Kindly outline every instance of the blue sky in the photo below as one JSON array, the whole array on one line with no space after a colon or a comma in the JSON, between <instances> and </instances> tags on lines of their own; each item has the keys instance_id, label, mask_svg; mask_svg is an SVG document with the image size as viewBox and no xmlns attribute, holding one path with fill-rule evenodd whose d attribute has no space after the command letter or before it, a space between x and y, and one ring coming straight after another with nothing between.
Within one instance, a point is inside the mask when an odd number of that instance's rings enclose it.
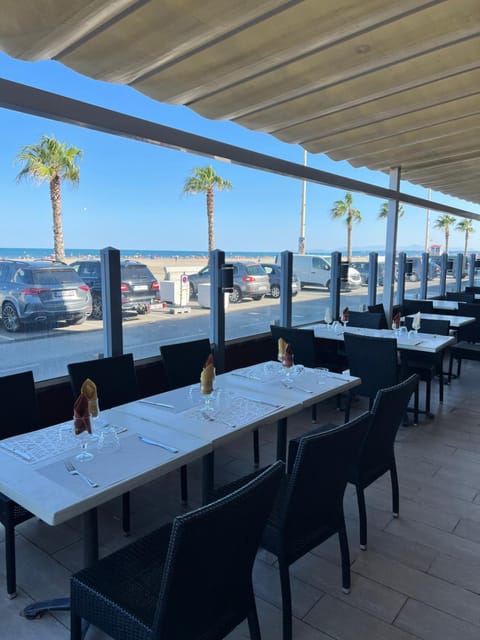
<instances>
[{"instance_id":1,"label":"blue sky","mask_svg":"<svg viewBox=\"0 0 480 640\"><path fill-rule=\"evenodd\" d=\"M234 190L216 194L216 246L226 251L267 251L296 250L299 234L302 182L181 152L170 150L0 108L1 143L0 148L0 206L2 225L0 245L6 247L52 247L51 214L48 185L39 186L27 181L18 184L15 179L20 167L13 162L22 145L37 143L44 133L83 150L79 187L64 186L62 194L65 244L67 248L99 248L109 245L124 249L203 251L207 250L207 228L204 196L181 196L182 186L195 167L212 164L219 175L231 182ZM129 88L88 79L54 62L28 63L14 60L0 52L0 77L19 82L212 138L299 163L303 163L303 150L298 146L285 144L267 135L249 131L231 123L206 120L186 108L160 104ZM344 197L345 191L316 185L307 185L306 249L345 250L346 228L343 220L332 220L329 212L334 202ZM382 201L354 193L354 205L361 211L363 220L353 230L353 249L383 247L385 238L385 223L377 218ZM308 162L312 167L388 187L387 175L350 167L349 163L331 161L326 156L308 154ZM408 206L399 226L399 247L417 245L421 249L425 242L426 213ZM432 193L433 199L480 213L480 207ZM438 214L432 213L430 242L443 243L443 234L432 227ZM451 249L463 248L463 235L453 230L450 242ZM403 191L426 197L427 191L404 182ZM479 233L472 236L470 249L480 248Z\"/></svg>"}]
</instances>

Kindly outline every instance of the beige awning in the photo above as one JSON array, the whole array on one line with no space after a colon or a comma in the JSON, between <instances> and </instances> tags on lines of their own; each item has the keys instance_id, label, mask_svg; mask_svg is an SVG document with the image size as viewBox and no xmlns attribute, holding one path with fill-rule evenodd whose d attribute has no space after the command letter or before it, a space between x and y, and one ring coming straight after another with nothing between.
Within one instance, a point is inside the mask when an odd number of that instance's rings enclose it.
<instances>
[{"instance_id":1,"label":"beige awning","mask_svg":"<svg viewBox=\"0 0 480 640\"><path fill-rule=\"evenodd\" d=\"M211 119L227 119L254 130L267 132L286 142L299 144L312 153L325 153L332 159L349 161L353 166L385 171L400 165L403 179L469 201L480 203L480 184L477 166L480 154L480 0L402 0L396 3L385 0L92 0L5 0L0 5L0 48L12 56L27 60L54 59L90 77L129 85L160 102L185 105Z\"/></svg>"}]
</instances>

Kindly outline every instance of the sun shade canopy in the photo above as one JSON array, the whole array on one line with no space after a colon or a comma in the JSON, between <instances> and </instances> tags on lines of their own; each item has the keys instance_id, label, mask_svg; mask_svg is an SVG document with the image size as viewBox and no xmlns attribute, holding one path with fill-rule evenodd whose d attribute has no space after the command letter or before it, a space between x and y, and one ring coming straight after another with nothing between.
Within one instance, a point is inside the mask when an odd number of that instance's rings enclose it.
<instances>
[{"instance_id":1,"label":"sun shade canopy","mask_svg":"<svg viewBox=\"0 0 480 640\"><path fill-rule=\"evenodd\" d=\"M286 142L299 144L312 153L324 153L334 160L346 160L353 166L389 172L392 167L401 167L402 179L472 202L480 203L480 186L477 165L480 154L480 0L404 0L395 3L382 0L154 0L3 0L0 7L0 48L12 56L26 60L54 59L92 78L126 84L159 101L185 105L207 118L230 120L250 129L267 132Z\"/></svg>"}]
</instances>

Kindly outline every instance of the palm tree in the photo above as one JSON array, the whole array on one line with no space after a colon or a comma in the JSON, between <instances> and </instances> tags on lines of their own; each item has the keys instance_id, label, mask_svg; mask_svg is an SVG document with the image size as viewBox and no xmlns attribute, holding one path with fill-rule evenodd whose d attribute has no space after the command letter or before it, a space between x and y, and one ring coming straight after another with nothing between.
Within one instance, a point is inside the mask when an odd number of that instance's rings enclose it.
<instances>
[{"instance_id":1,"label":"palm tree","mask_svg":"<svg viewBox=\"0 0 480 640\"><path fill-rule=\"evenodd\" d=\"M214 227L214 190L228 190L232 189L232 184L228 181L218 176L211 165L204 167L198 167L194 169L193 173L185 182L182 193L194 194L199 193L206 193L206 198L208 229L208 249L210 253L215 248Z\"/></svg>"},{"instance_id":2,"label":"palm tree","mask_svg":"<svg viewBox=\"0 0 480 640\"><path fill-rule=\"evenodd\" d=\"M388 215L388 210L389 204L388 202L384 202L381 206L379 213L379 218L384 219L386 219ZM399 204L398 211L399 218L400 216L401 218L404 214L404 209L402 204Z\"/></svg>"},{"instance_id":3,"label":"palm tree","mask_svg":"<svg viewBox=\"0 0 480 640\"><path fill-rule=\"evenodd\" d=\"M468 255L467 254L469 238L470 234L475 232L472 220L467 218L466 217L456 225L456 230L463 232L465 234L464 251L464 256Z\"/></svg>"},{"instance_id":4,"label":"palm tree","mask_svg":"<svg viewBox=\"0 0 480 640\"><path fill-rule=\"evenodd\" d=\"M331 214L334 219L340 218L346 216L347 232L347 260L349 264L351 261L351 240L353 224L355 222L359 222L362 220L360 211L352 206L353 198L351 193L347 192L344 200L339 200L335 202L333 207L331 210Z\"/></svg>"},{"instance_id":5,"label":"palm tree","mask_svg":"<svg viewBox=\"0 0 480 640\"><path fill-rule=\"evenodd\" d=\"M448 253L448 248L450 233L450 226L456 222L456 217L445 214L436 219L435 228L443 230L445 235L445 253Z\"/></svg>"},{"instance_id":6,"label":"palm tree","mask_svg":"<svg viewBox=\"0 0 480 640\"><path fill-rule=\"evenodd\" d=\"M65 261L65 252L63 232L61 198L61 181L66 180L78 185L80 169L76 163L82 155L81 149L58 142L55 138L44 135L36 145L27 145L22 148L16 158L16 163L23 162L24 166L17 176L18 181L24 178L31 178L39 183L48 181L50 189L50 196L52 208L53 222L54 248L55 259L59 261Z\"/></svg>"}]
</instances>

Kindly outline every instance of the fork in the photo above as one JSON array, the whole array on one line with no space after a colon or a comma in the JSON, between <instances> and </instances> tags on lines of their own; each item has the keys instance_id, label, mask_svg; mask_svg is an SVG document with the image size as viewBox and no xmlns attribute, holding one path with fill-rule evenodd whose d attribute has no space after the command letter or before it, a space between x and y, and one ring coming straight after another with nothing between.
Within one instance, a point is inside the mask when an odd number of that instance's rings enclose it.
<instances>
[{"instance_id":1,"label":"fork","mask_svg":"<svg viewBox=\"0 0 480 640\"><path fill-rule=\"evenodd\" d=\"M95 482L90 479L81 472L76 469L74 465L70 461L66 460L65 462L64 460L65 467L68 473L72 475L76 475L82 478L90 487L95 488L99 486L98 483Z\"/></svg>"}]
</instances>

